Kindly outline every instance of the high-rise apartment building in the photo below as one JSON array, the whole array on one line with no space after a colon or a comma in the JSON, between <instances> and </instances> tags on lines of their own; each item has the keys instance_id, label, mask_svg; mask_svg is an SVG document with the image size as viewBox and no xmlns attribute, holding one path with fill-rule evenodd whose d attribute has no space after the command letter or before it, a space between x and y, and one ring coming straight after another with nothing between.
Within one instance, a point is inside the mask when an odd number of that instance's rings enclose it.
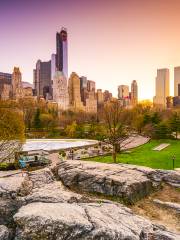
<instances>
[{"instance_id":1,"label":"high-rise apartment building","mask_svg":"<svg viewBox=\"0 0 180 240\"><path fill-rule=\"evenodd\" d=\"M43 97L46 99L51 99L52 97L52 89L51 72L51 61L45 62L40 61L42 60L38 60L36 64L36 68L34 71L34 80L33 78L34 87L36 94L39 97Z\"/></svg>"},{"instance_id":2,"label":"high-rise apartment building","mask_svg":"<svg viewBox=\"0 0 180 240\"><path fill-rule=\"evenodd\" d=\"M111 93L107 90L105 90L103 94L104 102L106 102L112 99L112 93Z\"/></svg>"},{"instance_id":3,"label":"high-rise apartment building","mask_svg":"<svg viewBox=\"0 0 180 240\"><path fill-rule=\"evenodd\" d=\"M53 82L54 75L55 77L56 69L56 54L52 54L51 57L51 79Z\"/></svg>"},{"instance_id":4,"label":"high-rise apartment building","mask_svg":"<svg viewBox=\"0 0 180 240\"><path fill-rule=\"evenodd\" d=\"M18 67L14 67L13 73L12 76L12 96L14 99L19 98L23 96L22 78L22 76L19 68Z\"/></svg>"},{"instance_id":5,"label":"high-rise apartment building","mask_svg":"<svg viewBox=\"0 0 180 240\"><path fill-rule=\"evenodd\" d=\"M80 78L80 88L81 100L85 106L86 103L86 100L88 95L87 88L87 81L88 83L87 77L83 76L81 77Z\"/></svg>"},{"instance_id":6,"label":"high-rise apartment building","mask_svg":"<svg viewBox=\"0 0 180 240\"><path fill-rule=\"evenodd\" d=\"M154 105L162 107L166 107L166 99L169 95L169 69L165 69L167 68L163 69L159 69L157 70L156 85L156 94L153 100L154 104Z\"/></svg>"},{"instance_id":7,"label":"high-rise apartment building","mask_svg":"<svg viewBox=\"0 0 180 240\"><path fill-rule=\"evenodd\" d=\"M67 30L66 28L62 28L61 31L56 33L56 70L59 71L63 72L63 73L67 79L68 77L68 45Z\"/></svg>"},{"instance_id":8,"label":"high-rise apartment building","mask_svg":"<svg viewBox=\"0 0 180 240\"><path fill-rule=\"evenodd\" d=\"M81 100L80 87L80 79L78 75L74 72L73 72L70 77L69 80L68 88L69 96L69 103L70 107L74 109L75 111L80 110L84 110L84 108L83 104Z\"/></svg>"},{"instance_id":9,"label":"high-rise apartment building","mask_svg":"<svg viewBox=\"0 0 180 240\"><path fill-rule=\"evenodd\" d=\"M91 91L95 92L96 88L96 83L94 81L88 80L87 83L87 89L90 93Z\"/></svg>"},{"instance_id":10,"label":"high-rise apartment building","mask_svg":"<svg viewBox=\"0 0 180 240\"><path fill-rule=\"evenodd\" d=\"M118 87L118 98L120 99L129 98L129 86L125 85L121 85L119 86Z\"/></svg>"},{"instance_id":11,"label":"high-rise apartment building","mask_svg":"<svg viewBox=\"0 0 180 240\"><path fill-rule=\"evenodd\" d=\"M138 88L137 81L135 80L133 80L131 84L131 103L132 105L136 105L138 102Z\"/></svg>"},{"instance_id":12,"label":"high-rise apartment building","mask_svg":"<svg viewBox=\"0 0 180 240\"><path fill-rule=\"evenodd\" d=\"M175 67L174 70L174 96L177 97L175 96L180 96L180 65L179 67Z\"/></svg>"},{"instance_id":13,"label":"high-rise apartment building","mask_svg":"<svg viewBox=\"0 0 180 240\"><path fill-rule=\"evenodd\" d=\"M67 80L63 73L59 71L56 71L55 75L54 73L53 84L53 100L58 103L58 108L63 110L67 110L69 104L68 89L67 84Z\"/></svg>"},{"instance_id":14,"label":"high-rise apartment building","mask_svg":"<svg viewBox=\"0 0 180 240\"><path fill-rule=\"evenodd\" d=\"M104 102L104 95L102 91L102 89L97 89L97 94L96 92L97 100L97 105L99 106L103 104Z\"/></svg>"}]
</instances>

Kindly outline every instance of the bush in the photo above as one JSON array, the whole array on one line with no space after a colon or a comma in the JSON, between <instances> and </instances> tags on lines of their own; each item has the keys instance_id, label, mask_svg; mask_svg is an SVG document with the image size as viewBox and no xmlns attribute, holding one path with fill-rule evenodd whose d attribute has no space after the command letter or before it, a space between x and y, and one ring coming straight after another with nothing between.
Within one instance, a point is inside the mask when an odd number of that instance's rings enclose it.
<instances>
[{"instance_id":1,"label":"bush","mask_svg":"<svg viewBox=\"0 0 180 240\"><path fill-rule=\"evenodd\" d=\"M17 167L15 163L0 163L0 171L4 171L13 170L17 169Z\"/></svg>"}]
</instances>

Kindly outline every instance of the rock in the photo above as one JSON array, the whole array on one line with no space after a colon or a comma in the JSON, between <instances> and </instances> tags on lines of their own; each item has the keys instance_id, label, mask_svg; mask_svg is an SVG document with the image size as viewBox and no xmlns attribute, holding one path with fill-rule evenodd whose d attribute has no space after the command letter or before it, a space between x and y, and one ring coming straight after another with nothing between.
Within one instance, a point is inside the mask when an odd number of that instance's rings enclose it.
<instances>
[{"instance_id":1,"label":"rock","mask_svg":"<svg viewBox=\"0 0 180 240\"><path fill-rule=\"evenodd\" d=\"M32 183L32 187L33 189L42 187L43 186L46 184L52 183L54 180L54 176L50 169L49 168L46 168L38 170L30 172L29 173L29 178Z\"/></svg>"},{"instance_id":2,"label":"rock","mask_svg":"<svg viewBox=\"0 0 180 240\"><path fill-rule=\"evenodd\" d=\"M83 240L98 240L102 239L115 240L147 240L149 236L160 236L167 233L161 230L160 234L154 232L153 224L144 218L136 215L129 209L120 204L108 203L96 204L98 203L81 203L79 204L75 203L71 204L67 203L32 203L22 207L14 217L17 227L15 240L26 240L30 239L47 240L74 239Z\"/></svg>"},{"instance_id":3,"label":"rock","mask_svg":"<svg viewBox=\"0 0 180 240\"><path fill-rule=\"evenodd\" d=\"M21 200L20 196L24 196L29 193L28 176L26 173L22 174L22 172L18 171L9 171L5 172L0 172L0 224L11 224L13 220L13 215L17 212L18 208L22 206L23 204L22 200Z\"/></svg>"},{"instance_id":4,"label":"rock","mask_svg":"<svg viewBox=\"0 0 180 240\"><path fill-rule=\"evenodd\" d=\"M148 238L149 236L148 240L180 240L180 235L178 234L172 233L172 232L157 230L159 231L155 231L153 232L148 234Z\"/></svg>"},{"instance_id":5,"label":"rock","mask_svg":"<svg viewBox=\"0 0 180 240\"><path fill-rule=\"evenodd\" d=\"M166 183L172 186L180 188L180 171L168 170L156 170L154 171L149 174L149 177L155 181L159 181L160 182L164 181Z\"/></svg>"},{"instance_id":6,"label":"rock","mask_svg":"<svg viewBox=\"0 0 180 240\"><path fill-rule=\"evenodd\" d=\"M81 200L82 196L76 193L73 193L73 192L66 189L64 187L61 182L54 182L44 185L43 187L33 190L33 192L29 195L24 198L24 201L25 199L26 203L39 202L53 203L64 202L78 202Z\"/></svg>"},{"instance_id":7,"label":"rock","mask_svg":"<svg viewBox=\"0 0 180 240\"><path fill-rule=\"evenodd\" d=\"M0 225L0 240L8 240L9 238L9 231L7 227L3 225Z\"/></svg>"},{"instance_id":8,"label":"rock","mask_svg":"<svg viewBox=\"0 0 180 240\"><path fill-rule=\"evenodd\" d=\"M158 205L162 207L169 208L175 210L177 214L180 214L180 204L176 203L168 202L164 202L157 199L154 199L153 202Z\"/></svg>"},{"instance_id":9,"label":"rock","mask_svg":"<svg viewBox=\"0 0 180 240\"><path fill-rule=\"evenodd\" d=\"M19 195L23 195L24 189L26 184L25 184L27 180L27 174L25 173L23 174L19 172L15 173L12 172L8 174L8 172L3 172L5 173L0 172L0 197L14 198L18 196Z\"/></svg>"},{"instance_id":10,"label":"rock","mask_svg":"<svg viewBox=\"0 0 180 240\"><path fill-rule=\"evenodd\" d=\"M66 161L61 161L58 166L58 175L63 184L68 187L74 189L74 188L82 191L94 193L99 193L105 195L118 197L126 202L133 203L138 200L146 196L151 193L154 189L155 183L149 178L149 174L152 174L153 170L149 168L125 165L126 164L110 164L90 162L70 160ZM157 184L159 187L160 183Z\"/></svg>"}]
</instances>

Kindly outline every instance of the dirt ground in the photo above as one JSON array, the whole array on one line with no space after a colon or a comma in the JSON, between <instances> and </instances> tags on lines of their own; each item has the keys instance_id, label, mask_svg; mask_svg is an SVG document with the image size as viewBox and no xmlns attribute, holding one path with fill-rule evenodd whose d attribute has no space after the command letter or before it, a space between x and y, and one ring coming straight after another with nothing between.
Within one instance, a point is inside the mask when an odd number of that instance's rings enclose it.
<instances>
[{"instance_id":1,"label":"dirt ground","mask_svg":"<svg viewBox=\"0 0 180 240\"><path fill-rule=\"evenodd\" d=\"M179 203L180 205L180 189L176 189L172 187L165 185L162 190L152 194L148 197L138 202L133 206L131 206L132 211L137 214L150 219L155 223L162 225L164 225L168 230L173 231L180 233L180 214L177 214L174 210L161 207L157 206L154 202L153 204L153 199L158 199L165 202L172 202Z\"/></svg>"}]
</instances>

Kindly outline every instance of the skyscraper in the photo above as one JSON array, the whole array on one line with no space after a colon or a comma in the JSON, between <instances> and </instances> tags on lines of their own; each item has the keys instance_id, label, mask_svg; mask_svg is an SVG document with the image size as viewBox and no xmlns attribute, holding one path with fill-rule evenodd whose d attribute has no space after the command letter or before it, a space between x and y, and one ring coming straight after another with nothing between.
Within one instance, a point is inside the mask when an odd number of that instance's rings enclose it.
<instances>
[{"instance_id":1,"label":"skyscraper","mask_svg":"<svg viewBox=\"0 0 180 240\"><path fill-rule=\"evenodd\" d=\"M175 96L180 96L180 65L179 67L175 67L174 70L174 96L177 97Z\"/></svg>"},{"instance_id":2,"label":"skyscraper","mask_svg":"<svg viewBox=\"0 0 180 240\"><path fill-rule=\"evenodd\" d=\"M138 88L137 81L135 80L133 80L131 84L131 103L132 105L136 105L138 102Z\"/></svg>"},{"instance_id":3,"label":"skyscraper","mask_svg":"<svg viewBox=\"0 0 180 240\"><path fill-rule=\"evenodd\" d=\"M87 77L83 76L81 76L80 79L80 87L81 99L84 105L85 105L88 93L87 92Z\"/></svg>"},{"instance_id":4,"label":"skyscraper","mask_svg":"<svg viewBox=\"0 0 180 240\"><path fill-rule=\"evenodd\" d=\"M67 34L67 30L66 28L62 28L61 31L56 33L56 70L59 71L63 72L63 73L67 79L68 77L68 47Z\"/></svg>"},{"instance_id":5,"label":"skyscraper","mask_svg":"<svg viewBox=\"0 0 180 240\"><path fill-rule=\"evenodd\" d=\"M51 80L53 80L56 72L56 54L52 54L51 57Z\"/></svg>"},{"instance_id":6,"label":"skyscraper","mask_svg":"<svg viewBox=\"0 0 180 240\"><path fill-rule=\"evenodd\" d=\"M118 87L118 98L120 99L129 98L129 86L125 85L121 85L119 86Z\"/></svg>"},{"instance_id":7,"label":"skyscraper","mask_svg":"<svg viewBox=\"0 0 180 240\"><path fill-rule=\"evenodd\" d=\"M154 104L155 105L163 107L166 107L166 99L169 95L169 69L165 69L167 68L163 69L159 69L157 70L156 85L156 94L153 100Z\"/></svg>"},{"instance_id":8,"label":"skyscraper","mask_svg":"<svg viewBox=\"0 0 180 240\"><path fill-rule=\"evenodd\" d=\"M36 94L38 97L51 98L52 96L52 90L51 73L51 61L45 62L40 61L42 60L38 60L36 64L36 68L34 71L34 80L33 78L34 87Z\"/></svg>"},{"instance_id":9,"label":"skyscraper","mask_svg":"<svg viewBox=\"0 0 180 240\"><path fill-rule=\"evenodd\" d=\"M69 103L70 107L74 109L75 111L78 110L84 110L84 108L83 104L81 100L80 87L80 79L78 75L74 72L73 72L70 77L69 80L68 88L69 94Z\"/></svg>"},{"instance_id":10,"label":"skyscraper","mask_svg":"<svg viewBox=\"0 0 180 240\"><path fill-rule=\"evenodd\" d=\"M18 67L14 67L13 73L12 76L12 95L14 99L19 98L23 96L22 78L22 76L19 68Z\"/></svg>"},{"instance_id":11,"label":"skyscraper","mask_svg":"<svg viewBox=\"0 0 180 240\"><path fill-rule=\"evenodd\" d=\"M68 93L67 80L63 73L57 70L53 78L53 100L58 103L58 105L59 109L66 110L68 108L69 102Z\"/></svg>"}]
</instances>

